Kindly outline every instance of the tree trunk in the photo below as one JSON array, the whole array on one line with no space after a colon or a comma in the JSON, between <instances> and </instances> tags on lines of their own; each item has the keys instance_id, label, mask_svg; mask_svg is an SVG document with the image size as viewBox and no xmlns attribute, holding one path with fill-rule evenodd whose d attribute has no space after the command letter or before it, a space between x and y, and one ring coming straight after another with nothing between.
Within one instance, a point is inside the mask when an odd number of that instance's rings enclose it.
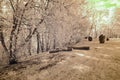
<instances>
[{"instance_id":1,"label":"tree trunk","mask_svg":"<svg viewBox=\"0 0 120 80\"><path fill-rule=\"evenodd\" d=\"M28 44L28 52L30 56L31 54L31 39Z\"/></svg>"},{"instance_id":2,"label":"tree trunk","mask_svg":"<svg viewBox=\"0 0 120 80\"><path fill-rule=\"evenodd\" d=\"M37 34L37 54L39 54L40 50L40 36L38 32Z\"/></svg>"},{"instance_id":3,"label":"tree trunk","mask_svg":"<svg viewBox=\"0 0 120 80\"><path fill-rule=\"evenodd\" d=\"M5 42L4 37L2 30L2 27L0 25L0 37L2 46L5 52L5 54L6 52L8 57L9 63L10 64L16 64L17 62L15 55L13 53L11 54L8 50Z\"/></svg>"},{"instance_id":4,"label":"tree trunk","mask_svg":"<svg viewBox=\"0 0 120 80\"><path fill-rule=\"evenodd\" d=\"M43 53L44 49L44 42L43 35L42 33L42 37L41 46L41 50Z\"/></svg>"},{"instance_id":5,"label":"tree trunk","mask_svg":"<svg viewBox=\"0 0 120 80\"><path fill-rule=\"evenodd\" d=\"M31 38L28 43L28 52L30 56L31 54ZM29 30L29 34L33 33L32 32L31 27Z\"/></svg>"},{"instance_id":6,"label":"tree trunk","mask_svg":"<svg viewBox=\"0 0 120 80\"><path fill-rule=\"evenodd\" d=\"M7 47L5 43L3 34L1 25L0 28L0 39L2 46L4 50L7 54L9 53Z\"/></svg>"}]
</instances>

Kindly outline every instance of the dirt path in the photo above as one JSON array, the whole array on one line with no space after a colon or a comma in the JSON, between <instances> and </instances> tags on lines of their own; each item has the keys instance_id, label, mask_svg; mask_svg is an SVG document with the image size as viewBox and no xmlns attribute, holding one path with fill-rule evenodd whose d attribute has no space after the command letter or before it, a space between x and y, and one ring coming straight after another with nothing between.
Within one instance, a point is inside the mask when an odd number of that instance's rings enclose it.
<instances>
[{"instance_id":1,"label":"dirt path","mask_svg":"<svg viewBox=\"0 0 120 80\"><path fill-rule=\"evenodd\" d=\"M0 80L120 80L120 40L114 40L114 39L110 41L105 43L106 44L99 44L96 40L95 42L91 42L85 43L85 44L90 46L90 50L87 51L83 50L74 50L71 52L60 52L58 56L58 53L54 54L45 54L41 60L38 55L37 57L39 58L35 59L31 60L30 61L26 63L22 63L19 67L19 65L14 65L10 68L5 68L6 70L1 72L0 75ZM75 45L77 46L81 45L79 44Z\"/></svg>"}]
</instances>

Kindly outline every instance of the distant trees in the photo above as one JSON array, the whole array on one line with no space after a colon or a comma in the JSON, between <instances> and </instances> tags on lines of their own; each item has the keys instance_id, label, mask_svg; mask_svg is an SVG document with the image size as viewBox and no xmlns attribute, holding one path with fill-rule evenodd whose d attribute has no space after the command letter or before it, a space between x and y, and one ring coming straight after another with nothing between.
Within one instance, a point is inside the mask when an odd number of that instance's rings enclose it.
<instances>
[{"instance_id":1,"label":"distant trees","mask_svg":"<svg viewBox=\"0 0 120 80\"><path fill-rule=\"evenodd\" d=\"M102 2L98 1L94 1L88 4L88 9L87 7L88 11L88 15L90 23L90 26L88 30L88 37L90 35L94 37L95 38L96 38L102 33L106 35L106 36L110 35L110 28L112 31L114 19L114 10L112 9L115 9L111 7L107 8L102 6L102 5L107 4L109 3L107 3L99 4Z\"/></svg>"}]
</instances>

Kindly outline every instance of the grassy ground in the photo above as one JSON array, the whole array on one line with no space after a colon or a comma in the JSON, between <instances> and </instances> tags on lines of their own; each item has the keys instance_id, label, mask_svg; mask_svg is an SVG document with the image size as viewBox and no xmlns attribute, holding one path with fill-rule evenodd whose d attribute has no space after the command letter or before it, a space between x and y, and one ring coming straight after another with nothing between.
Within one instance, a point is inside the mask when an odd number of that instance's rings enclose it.
<instances>
[{"instance_id":1,"label":"grassy ground","mask_svg":"<svg viewBox=\"0 0 120 80\"><path fill-rule=\"evenodd\" d=\"M120 80L120 40L118 39L111 39L111 40L107 42L104 44L99 44L99 42L95 40L96 41L90 42L86 42L77 44L76 46L86 45L90 46L90 50L74 50L71 52L61 52L53 54L50 54L46 53L30 57L26 60L23 59L23 62L14 65L8 66L5 67L0 69L0 80Z\"/></svg>"}]
</instances>

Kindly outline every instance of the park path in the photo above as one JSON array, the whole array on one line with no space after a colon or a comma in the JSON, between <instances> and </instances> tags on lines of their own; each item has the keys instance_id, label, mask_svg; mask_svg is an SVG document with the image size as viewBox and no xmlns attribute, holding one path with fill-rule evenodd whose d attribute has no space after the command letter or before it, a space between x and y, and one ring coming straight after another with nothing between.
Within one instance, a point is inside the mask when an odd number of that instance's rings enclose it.
<instances>
[{"instance_id":1,"label":"park path","mask_svg":"<svg viewBox=\"0 0 120 80\"><path fill-rule=\"evenodd\" d=\"M52 59L49 62L48 58L48 57L41 60L39 64L38 60L39 60L38 58L34 59L34 65L33 63L29 63L29 67L28 65L24 67L25 66L19 67L22 68L17 70L16 67L15 70L9 69L7 71L5 75L5 73L0 76L0 80L38 80L120 80L120 39L111 39L111 40L107 42L104 44L98 44L100 43L96 40L91 42L83 42L83 44L79 43L76 45L75 46L87 45L90 46L90 50L74 50L71 52L59 52L59 56L57 55L58 53L55 53L54 56L56 57L52 58L50 54L49 58L51 57ZM49 64L49 66L40 68L42 66L47 64ZM46 64L44 64L40 63L42 62ZM18 66L19 65L14 66L14 67ZM30 62L32 62L31 60Z\"/></svg>"},{"instance_id":2,"label":"park path","mask_svg":"<svg viewBox=\"0 0 120 80\"><path fill-rule=\"evenodd\" d=\"M90 46L90 50L74 50L71 52L63 53L67 56L66 59L61 62L57 65L50 69L49 68L49 72L51 72L47 79L48 80L120 80L120 40L118 39L112 39L112 40L107 42L104 44L98 44L100 43L96 40L92 42L86 42L82 45L86 45ZM78 44L75 46L80 46L81 44L82 43Z\"/></svg>"}]
</instances>

